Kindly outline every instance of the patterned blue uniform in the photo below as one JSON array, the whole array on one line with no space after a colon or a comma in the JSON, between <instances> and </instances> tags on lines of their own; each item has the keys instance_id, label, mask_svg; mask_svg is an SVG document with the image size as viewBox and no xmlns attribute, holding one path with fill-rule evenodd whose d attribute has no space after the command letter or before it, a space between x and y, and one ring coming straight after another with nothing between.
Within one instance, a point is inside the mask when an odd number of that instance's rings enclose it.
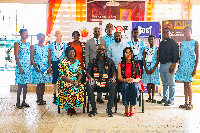
<instances>
[{"instance_id":1,"label":"patterned blue uniform","mask_svg":"<svg viewBox=\"0 0 200 133\"><path fill-rule=\"evenodd\" d=\"M193 40L189 41L185 41L181 42L181 54L179 67L176 74L176 80L180 81L189 82L193 81L192 73L195 65L195 44L196 40Z\"/></svg>"},{"instance_id":2,"label":"patterned blue uniform","mask_svg":"<svg viewBox=\"0 0 200 133\"><path fill-rule=\"evenodd\" d=\"M101 38L104 39L106 42L107 50L108 52L108 49L109 45L115 42L114 35L110 35L112 36L110 38L107 34Z\"/></svg>"},{"instance_id":3,"label":"patterned blue uniform","mask_svg":"<svg viewBox=\"0 0 200 133\"><path fill-rule=\"evenodd\" d=\"M49 46L51 52L52 60L53 61L59 61L64 58L65 54L65 52L67 45L63 42L59 44L59 48L61 52L62 50L62 55L58 58L56 57L54 49L58 48L57 47L55 43L55 41L53 41Z\"/></svg>"},{"instance_id":4,"label":"patterned blue uniform","mask_svg":"<svg viewBox=\"0 0 200 133\"><path fill-rule=\"evenodd\" d=\"M18 41L19 45L19 52L18 56L21 67L24 71L24 74L19 74L19 68L17 64L16 63L15 72L15 76L16 76L15 80L15 84L24 84L31 83L31 72L30 57L30 46L29 42L25 42L27 43L25 44L20 41Z\"/></svg>"},{"instance_id":5,"label":"patterned blue uniform","mask_svg":"<svg viewBox=\"0 0 200 133\"><path fill-rule=\"evenodd\" d=\"M37 67L39 68L39 64L40 62L44 63L47 67L48 68L49 68L48 61L48 46L41 47L36 44L36 45L33 46L35 50L34 56L34 60ZM32 82L33 84L46 83L50 83L51 81L51 79L50 74L42 74L40 71L40 73L36 71L36 70L33 66L32 68Z\"/></svg>"},{"instance_id":6,"label":"patterned blue uniform","mask_svg":"<svg viewBox=\"0 0 200 133\"><path fill-rule=\"evenodd\" d=\"M151 83L155 84L156 85L160 85L159 77L159 73L158 66L157 66L154 72L151 74L150 75L146 73L145 68L143 71L142 80L141 78L142 83L146 84ZM153 54L152 60L149 66L147 65L146 66L149 71L154 68L155 65L157 61L157 55L158 47L155 47L155 50ZM145 52L147 52L146 50L148 49L146 47ZM145 61L146 63L147 64L147 61Z\"/></svg>"}]
</instances>

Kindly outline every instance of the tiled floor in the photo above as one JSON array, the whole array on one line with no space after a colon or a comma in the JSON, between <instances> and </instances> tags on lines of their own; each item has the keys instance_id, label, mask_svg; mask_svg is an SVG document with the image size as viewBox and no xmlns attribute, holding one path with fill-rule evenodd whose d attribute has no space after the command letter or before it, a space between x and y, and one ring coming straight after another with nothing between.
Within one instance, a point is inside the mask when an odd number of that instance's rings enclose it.
<instances>
[{"instance_id":1,"label":"tiled floor","mask_svg":"<svg viewBox=\"0 0 200 133\"><path fill-rule=\"evenodd\" d=\"M118 112L114 114L113 118L108 117L105 111L106 107L106 103L102 104L97 104L98 114L94 117L88 117L88 113L82 113L82 108L76 108L78 115L76 116L68 116L65 111L61 109L61 113L59 115L57 112L57 106L52 103L52 93L45 93L44 98L47 102L47 104L38 106L35 101L36 101L36 93L27 93L27 101L31 106L30 108L18 109L14 106L16 102L16 92L2 91L1 87L0 102L0 132L17 132L36 133L40 133L45 132L50 133L52 132L57 133L61 132L66 133L129 133L136 132L140 133L147 132L176 132L178 133L183 132L200 133L200 108L199 104L200 98L200 94L194 94L194 109L189 111L183 109L179 109L178 106L184 102L184 97L175 97L175 105L170 107L166 107L153 103L145 103L145 112L141 114L141 109L136 105L136 114L132 117L126 117L123 115L124 111L124 107L121 101L118 104ZM163 98L160 96L156 96L157 101ZM147 95L145 95L145 99L147 99Z\"/></svg>"}]
</instances>

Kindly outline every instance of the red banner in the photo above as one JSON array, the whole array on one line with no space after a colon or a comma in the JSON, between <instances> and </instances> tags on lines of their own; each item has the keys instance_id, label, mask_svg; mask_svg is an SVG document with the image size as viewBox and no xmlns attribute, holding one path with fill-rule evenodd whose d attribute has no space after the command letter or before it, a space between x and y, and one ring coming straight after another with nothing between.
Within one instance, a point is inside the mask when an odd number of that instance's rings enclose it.
<instances>
[{"instance_id":1,"label":"red banner","mask_svg":"<svg viewBox=\"0 0 200 133\"><path fill-rule=\"evenodd\" d=\"M87 22L102 22L102 20L114 20L133 21L144 21L145 7L145 1L119 1L111 3L112 2L102 1L94 1L88 0L87 3Z\"/></svg>"}]
</instances>

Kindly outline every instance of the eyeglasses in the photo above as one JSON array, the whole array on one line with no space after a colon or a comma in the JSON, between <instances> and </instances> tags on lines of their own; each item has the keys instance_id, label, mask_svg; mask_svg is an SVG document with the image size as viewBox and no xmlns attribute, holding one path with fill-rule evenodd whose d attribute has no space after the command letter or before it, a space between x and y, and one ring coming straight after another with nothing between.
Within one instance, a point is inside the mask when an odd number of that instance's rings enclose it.
<instances>
[{"instance_id":1,"label":"eyeglasses","mask_svg":"<svg viewBox=\"0 0 200 133\"><path fill-rule=\"evenodd\" d=\"M97 49L97 51L105 51L105 49Z\"/></svg>"},{"instance_id":2,"label":"eyeglasses","mask_svg":"<svg viewBox=\"0 0 200 133\"><path fill-rule=\"evenodd\" d=\"M125 52L125 54L127 54L131 55L133 53L131 52Z\"/></svg>"},{"instance_id":3,"label":"eyeglasses","mask_svg":"<svg viewBox=\"0 0 200 133\"><path fill-rule=\"evenodd\" d=\"M163 31L163 33L169 33L171 31Z\"/></svg>"}]
</instances>

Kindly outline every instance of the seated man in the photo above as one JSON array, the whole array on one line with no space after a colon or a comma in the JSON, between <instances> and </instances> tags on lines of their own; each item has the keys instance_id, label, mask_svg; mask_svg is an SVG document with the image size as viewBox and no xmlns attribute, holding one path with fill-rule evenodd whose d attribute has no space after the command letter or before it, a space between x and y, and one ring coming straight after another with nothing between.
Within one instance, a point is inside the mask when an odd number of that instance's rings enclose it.
<instances>
[{"instance_id":1,"label":"seated man","mask_svg":"<svg viewBox=\"0 0 200 133\"><path fill-rule=\"evenodd\" d=\"M98 87L106 87L107 90L108 88L109 95L107 107L109 117L113 117L112 108L112 107L116 93L117 84L116 83L116 68L114 63L112 59L108 58L105 54L106 50L106 47L102 44L101 43L98 47L97 52L97 56L89 62L87 70L88 83L86 85L88 95L91 99L92 112L91 110L88 116L90 116L91 117L95 115L95 113L97 114L96 102L95 101L94 89Z\"/></svg>"}]
</instances>

